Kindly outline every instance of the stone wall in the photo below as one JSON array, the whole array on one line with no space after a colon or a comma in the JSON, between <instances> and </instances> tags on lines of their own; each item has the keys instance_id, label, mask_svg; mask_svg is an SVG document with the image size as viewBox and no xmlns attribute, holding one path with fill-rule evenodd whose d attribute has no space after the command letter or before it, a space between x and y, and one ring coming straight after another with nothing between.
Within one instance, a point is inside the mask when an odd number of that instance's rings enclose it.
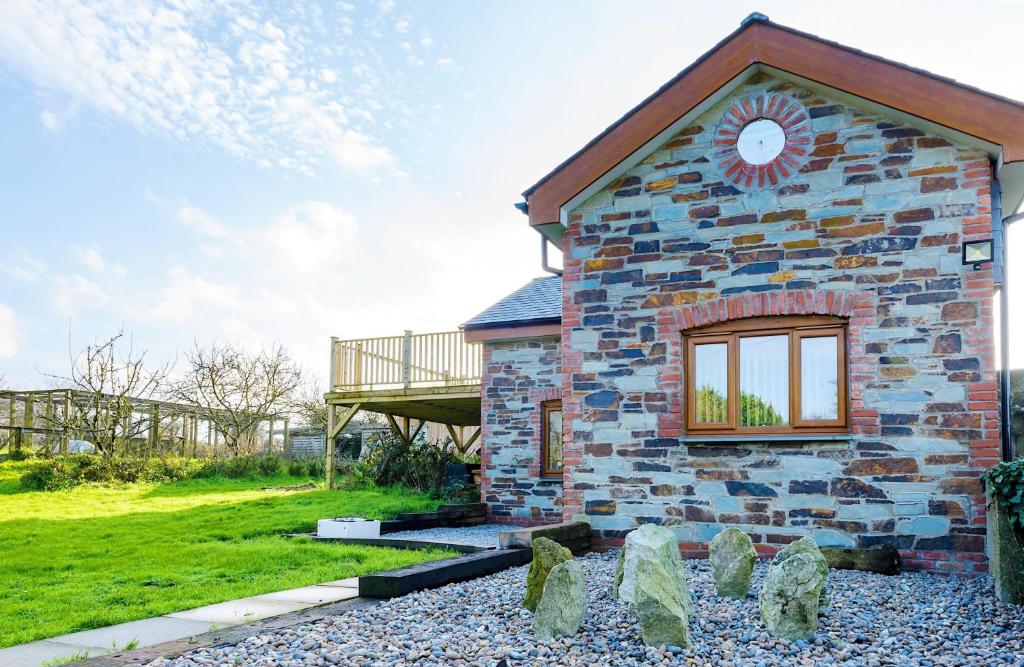
<instances>
[{"instance_id":1,"label":"stone wall","mask_svg":"<svg viewBox=\"0 0 1024 667\"><path fill-rule=\"evenodd\" d=\"M764 555L813 529L821 543L854 546L895 543L911 568L984 571L984 504L977 481L982 470L998 460L998 420L992 337L992 271L961 266L960 240L990 237L990 166L985 154L761 74L569 215L564 251L563 356L566 469L564 518L586 517L604 544L615 544L631 529L647 521L672 527L690 554L697 555L726 524L748 531ZM703 444L686 438L683 430L681 332L710 323L753 316L828 313L848 318L851 436L840 442ZM798 172L767 188L743 188L730 183L710 159L711 139L728 103L758 93L787 95L798 100L811 115L811 153Z\"/></svg>"},{"instance_id":2,"label":"stone wall","mask_svg":"<svg viewBox=\"0 0 1024 667\"><path fill-rule=\"evenodd\" d=\"M562 478L541 478L541 405L544 401L561 399L560 343L557 337L483 343L482 405L481 488L482 501L488 504L489 519L495 522L531 525L562 521L561 499Z\"/></svg>"}]
</instances>

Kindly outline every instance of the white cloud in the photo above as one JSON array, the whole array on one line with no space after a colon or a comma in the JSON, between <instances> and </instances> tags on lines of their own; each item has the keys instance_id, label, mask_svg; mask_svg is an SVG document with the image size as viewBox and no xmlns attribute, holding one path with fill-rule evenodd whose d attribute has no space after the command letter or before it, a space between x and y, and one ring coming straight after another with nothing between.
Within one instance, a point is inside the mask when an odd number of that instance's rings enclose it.
<instances>
[{"instance_id":1,"label":"white cloud","mask_svg":"<svg viewBox=\"0 0 1024 667\"><path fill-rule=\"evenodd\" d=\"M23 248L17 248L12 255L4 257L0 263L0 272L19 282L34 283L39 281L47 269L47 265Z\"/></svg>"},{"instance_id":2,"label":"white cloud","mask_svg":"<svg viewBox=\"0 0 1024 667\"><path fill-rule=\"evenodd\" d=\"M395 30L400 33L406 33L409 31L411 24L408 19L399 19L395 24Z\"/></svg>"},{"instance_id":3,"label":"white cloud","mask_svg":"<svg viewBox=\"0 0 1024 667\"><path fill-rule=\"evenodd\" d=\"M204 235L216 239L223 238L228 234L224 228L213 216L202 210L186 203L178 211L178 216L179 220L188 226Z\"/></svg>"},{"instance_id":4,"label":"white cloud","mask_svg":"<svg viewBox=\"0 0 1024 667\"><path fill-rule=\"evenodd\" d=\"M81 264L94 273L101 273L105 270L106 264L98 247L94 244L87 246L73 246L71 250Z\"/></svg>"},{"instance_id":5,"label":"white cloud","mask_svg":"<svg viewBox=\"0 0 1024 667\"><path fill-rule=\"evenodd\" d=\"M4 304L0 303L0 359L13 359L18 352L21 335L20 326L16 315L12 308Z\"/></svg>"},{"instance_id":6,"label":"white cloud","mask_svg":"<svg viewBox=\"0 0 1024 667\"><path fill-rule=\"evenodd\" d=\"M76 273L59 275L54 278L53 302L60 311L71 312L107 307L114 302L108 292L96 282Z\"/></svg>"},{"instance_id":7,"label":"white cloud","mask_svg":"<svg viewBox=\"0 0 1024 667\"><path fill-rule=\"evenodd\" d=\"M309 31L327 30L326 22L305 21L282 7L261 9L240 0L224 3L196 0L160 6L129 1L88 3L78 0L0 3L0 59L37 86L48 102L39 119L47 131L56 132L79 106L122 120L143 132L171 137L184 143L216 148L234 157L264 166L277 165L311 174L330 162L360 173L391 166L395 158L372 123L357 124L353 119L366 119L363 108L391 94L381 88L387 74L372 77L357 90L343 81L332 91L317 85L317 81L338 82L337 69L316 41L340 41L344 15L333 26L332 33L309 38ZM384 67L367 49L352 49L362 68ZM223 31L210 29L220 21L227 25ZM392 8L381 7L382 16ZM65 106L68 113L53 110Z\"/></svg>"}]
</instances>

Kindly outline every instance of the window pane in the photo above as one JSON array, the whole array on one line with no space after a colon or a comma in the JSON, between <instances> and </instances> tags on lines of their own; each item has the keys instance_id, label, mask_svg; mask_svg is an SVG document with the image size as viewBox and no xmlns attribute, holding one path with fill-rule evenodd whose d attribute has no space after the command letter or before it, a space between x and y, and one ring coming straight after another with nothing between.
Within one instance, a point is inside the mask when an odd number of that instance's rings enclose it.
<instances>
[{"instance_id":1,"label":"window pane","mask_svg":"<svg viewBox=\"0 0 1024 667\"><path fill-rule=\"evenodd\" d=\"M800 342L801 394L801 418L805 420L835 420L839 418L838 395L838 338L833 336L802 338Z\"/></svg>"},{"instance_id":2,"label":"window pane","mask_svg":"<svg viewBox=\"0 0 1024 667\"><path fill-rule=\"evenodd\" d=\"M694 345L695 370L695 394L694 419L696 423L709 424L728 423L728 346L726 342Z\"/></svg>"},{"instance_id":3,"label":"window pane","mask_svg":"<svg viewBox=\"0 0 1024 667\"><path fill-rule=\"evenodd\" d=\"M549 410L547 413L547 439L546 468L551 471L563 469L562 428L562 412L559 410Z\"/></svg>"},{"instance_id":4,"label":"window pane","mask_svg":"<svg viewBox=\"0 0 1024 667\"><path fill-rule=\"evenodd\" d=\"M782 426L789 422L789 335L743 337L740 341L740 426L752 427L763 426Z\"/></svg>"}]
</instances>

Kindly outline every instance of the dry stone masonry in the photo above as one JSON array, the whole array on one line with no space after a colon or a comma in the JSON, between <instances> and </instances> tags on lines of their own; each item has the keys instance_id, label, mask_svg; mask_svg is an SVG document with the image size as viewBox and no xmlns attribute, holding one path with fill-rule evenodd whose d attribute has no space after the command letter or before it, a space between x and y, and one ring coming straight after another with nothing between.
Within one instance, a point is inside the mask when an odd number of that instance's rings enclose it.
<instances>
[{"instance_id":1,"label":"dry stone masonry","mask_svg":"<svg viewBox=\"0 0 1024 667\"><path fill-rule=\"evenodd\" d=\"M482 438L486 446L481 449L481 497L488 506L489 517L493 522L532 525L540 523L557 523L562 521L562 478L542 478L540 450L542 402L560 399L562 382L559 339L550 337L546 338L484 344L483 349L483 382L481 398Z\"/></svg>"},{"instance_id":2,"label":"dry stone masonry","mask_svg":"<svg viewBox=\"0 0 1024 667\"><path fill-rule=\"evenodd\" d=\"M996 383L992 339L992 272L961 265L960 240L991 235L990 166L985 154L836 99L758 74L619 178L569 214L564 243L562 342L565 478L562 509L566 519L585 517L594 528L598 545L616 546L635 527L652 523L673 529L688 555L699 556L726 525L749 533L759 551L769 555L813 528L823 545L847 547L897 546L907 567L984 572L984 506L978 476L998 458ZM721 443L704 441L684 433L682 334L702 325L755 316L829 314L848 319L850 436L807 441ZM716 127L729 103L761 94L786 95L800 102L810 116L811 153L799 171L774 186L746 189L727 181L709 156ZM530 494L538 483L505 460L508 486ZM511 383L529 374L508 358L520 350L498 350ZM514 459L519 443L507 450L499 441L492 450ZM494 492L499 508L513 505Z\"/></svg>"}]
</instances>

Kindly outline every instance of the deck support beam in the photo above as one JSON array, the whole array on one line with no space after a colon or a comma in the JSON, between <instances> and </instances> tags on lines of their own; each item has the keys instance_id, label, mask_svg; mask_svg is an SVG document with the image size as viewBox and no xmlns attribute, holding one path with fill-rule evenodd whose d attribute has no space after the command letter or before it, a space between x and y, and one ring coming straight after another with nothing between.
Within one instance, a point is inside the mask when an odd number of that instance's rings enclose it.
<instances>
[{"instance_id":1,"label":"deck support beam","mask_svg":"<svg viewBox=\"0 0 1024 667\"><path fill-rule=\"evenodd\" d=\"M464 440L464 426L459 426L458 432L451 424L444 424L453 442L456 446L461 455L466 455L470 449L480 436L482 428L478 427L474 433L470 436L468 440Z\"/></svg>"},{"instance_id":2,"label":"deck support beam","mask_svg":"<svg viewBox=\"0 0 1024 667\"><path fill-rule=\"evenodd\" d=\"M361 407L361 403L354 403L344 409L340 416L338 412L338 405L328 404L328 426L327 430L325 480L327 489L333 489L335 481L335 440L337 436L354 417Z\"/></svg>"}]
</instances>

